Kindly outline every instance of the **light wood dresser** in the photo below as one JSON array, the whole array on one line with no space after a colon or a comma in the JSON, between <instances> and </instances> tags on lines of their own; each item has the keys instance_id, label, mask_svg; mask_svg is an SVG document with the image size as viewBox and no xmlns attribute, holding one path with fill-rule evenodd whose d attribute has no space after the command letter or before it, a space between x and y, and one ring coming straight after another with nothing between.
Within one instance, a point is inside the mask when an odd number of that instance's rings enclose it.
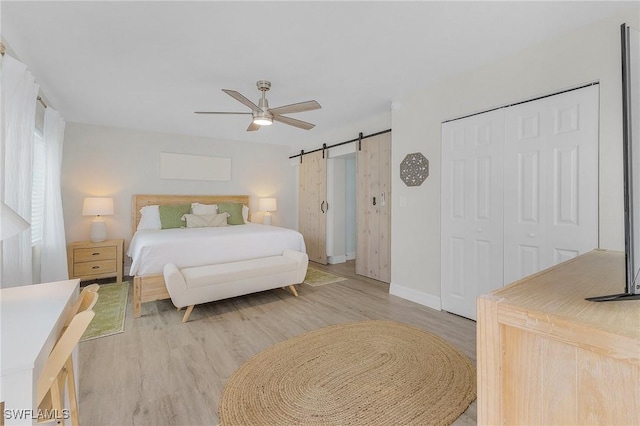
<instances>
[{"instance_id":1,"label":"light wood dresser","mask_svg":"<svg viewBox=\"0 0 640 426\"><path fill-rule=\"evenodd\" d=\"M90 242L77 242L73 243L68 246L68 266L70 278L79 278L83 281L104 278L115 277L118 283L122 282L123 270L123 251L124 239L113 239L98 243Z\"/></svg>"},{"instance_id":2,"label":"light wood dresser","mask_svg":"<svg viewBox=\"0 0 640 426\"><path fill-rule=\"evenodd\" d=\"M477 342L478 382L478 425L586 425L590 424L613 425L640 425L640 301L588 302L584 298L625 292L624 252L594 250L478 298Z\"/></svg>"}]
</instances>

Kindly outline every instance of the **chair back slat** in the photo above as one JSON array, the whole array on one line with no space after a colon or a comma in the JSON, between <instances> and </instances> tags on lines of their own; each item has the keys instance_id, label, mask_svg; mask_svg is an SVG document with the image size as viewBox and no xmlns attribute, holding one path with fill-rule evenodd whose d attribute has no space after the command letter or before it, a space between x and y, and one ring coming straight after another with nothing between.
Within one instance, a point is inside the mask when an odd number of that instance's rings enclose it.
<instances>
[{"instance_id":1,"label":"chair back slat","mask_svg":"<svg viewBox=\"0 0 640 426\"><path fill-rule=\"evenodd\" d=\"M83 288L80 294L73 304L69 312L69 314L65 322L64 326L67 327L76 314L83 311L92 309L97 301L98 296L99 284L95 283Z\"/></svg>"},{"instance_id":2,"label":"chair back slat","mask_svg":"<svg viewBox=\"0 0 640 426\"><path fill-rule=\"evenodd\" d=\"M40 405L50 388L56 381L57 376L59 375L88 326L95 314L92 310L86 310L75 315L61 336L58 340L48 358L40 375L37 386L37 404Z\"/></svg>"}]
</instances>

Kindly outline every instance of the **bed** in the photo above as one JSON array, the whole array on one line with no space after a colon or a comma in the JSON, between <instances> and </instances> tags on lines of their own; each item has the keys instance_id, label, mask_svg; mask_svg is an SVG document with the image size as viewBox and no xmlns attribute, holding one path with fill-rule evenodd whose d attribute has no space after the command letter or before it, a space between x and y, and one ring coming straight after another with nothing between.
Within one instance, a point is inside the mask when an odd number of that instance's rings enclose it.
<instances>
[{"instance_id":1,"label":"bed","mask_svg":"<svg viewBox=\"0 0 640 426\"><path fill-rule=\"evenodd\" d=\"M149 230L136 231L141 218L140 209L150 205L164 205L187 204L198 202L203 204L240 203L249 206L249 195L143 195L137 194L132 196L132 226L133 236L127 252L132 259L130 274L134 277L134 317L140 317L142 303L166 299L170 298L165 283L162 271L165 264L172 263L181 268L227 263L270 256L280 255L285 248L307 253L302 235L296 231L284 228L249 223L241 225L213 228Z\"/></svg>"}]
</instances>

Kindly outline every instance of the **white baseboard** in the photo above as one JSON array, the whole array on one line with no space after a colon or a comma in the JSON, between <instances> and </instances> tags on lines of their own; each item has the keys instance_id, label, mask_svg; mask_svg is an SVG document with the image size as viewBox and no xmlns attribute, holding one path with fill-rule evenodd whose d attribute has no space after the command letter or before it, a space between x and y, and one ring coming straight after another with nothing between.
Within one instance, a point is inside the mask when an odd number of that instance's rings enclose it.
<instances>
[{"instance_id":1,"label":"white baseboard","mask_svg":"<svg viewBox=\"0 0 640 426\"><path fill-rule=\"evenodd\" d=\"M327 259L328 263L331 264L345 263L347 259L347 256L345 255L338 255L336 256L328 256Z\"/></svg>"},{"instance_id":2,"label":"white baseboard","mask_svg":"<svg viewBox=\"0 0 640 426\"><path fill-rule=\"evenodd\" d=\"M354 252L350 252L346 254L346 260L352 260L356 259L356 253Z\"/></svg>"},{"instance_id":3,"label":"white baseboard","mask_svg":"<svg viewBox=\"0 0 640 426\"><path fill-rule=\"evenodd\" d=\"M402 298L439 311L441 310L441 301L440 297L436 296L426 293L421 292L417 290L391 283L389 290L389 294L397 296Z\"/></svg>"}]
</instances>

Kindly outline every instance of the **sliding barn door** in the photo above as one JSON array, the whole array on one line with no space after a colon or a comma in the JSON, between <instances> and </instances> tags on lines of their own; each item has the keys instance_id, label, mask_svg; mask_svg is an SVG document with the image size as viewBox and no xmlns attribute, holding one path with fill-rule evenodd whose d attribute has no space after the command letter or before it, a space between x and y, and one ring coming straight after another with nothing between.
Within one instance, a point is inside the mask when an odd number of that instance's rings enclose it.
<instances>
[{"instance_id":1,"label":"sliding barn door","mask_svg":"<svg viewBox=\"0 0 640 426\"><path fill-rule=\"evenodd\" d=\"M390 253L391 223L391 132L371 137L361 143L361 150L357 151L356 162L356 190L357 194L356 209L357 234L356 241L356 273L365 276L388 283L391 281L391 257Z\"/></svg>"},{"instance_id":2,"label":"sliding barn door","mask_svg":"<svg viewBox=\"0 0 640 426\"><path fill-rule=\"evenodd\" d=\"M444 310L475 319L477 295L489 292L503 285L503 195L502 156L504 133L504 114L502 109L442 124L441 252L441 303Z\"/></svg>"},{"instance_id":3,"label":"sliding barn door","mask_svg":"<svg viewBox=\"0 0 640 426\"><path fill-rule=\"evenodd\" d=\"M327 264L326 240L326 214L328 207L326 193L326 181L327 177L326 162L321 151L307 154L302 157L302 162L299 167L299 232L303 235L309 260L323 264Z\"/></svg>"},{"instance_id":4,"label":"sliding barn door","mask_svg":"<svg viewBox=\"0 0 640 426\"><path fill-rule=\"evenodd\" d=\"M598 247L598 86L591 86L508 108L505 112L505 133L506 137L504 158L505 196L505 283L510 283L533 273L574 257Z\"/></svg>"}]
</instances>

